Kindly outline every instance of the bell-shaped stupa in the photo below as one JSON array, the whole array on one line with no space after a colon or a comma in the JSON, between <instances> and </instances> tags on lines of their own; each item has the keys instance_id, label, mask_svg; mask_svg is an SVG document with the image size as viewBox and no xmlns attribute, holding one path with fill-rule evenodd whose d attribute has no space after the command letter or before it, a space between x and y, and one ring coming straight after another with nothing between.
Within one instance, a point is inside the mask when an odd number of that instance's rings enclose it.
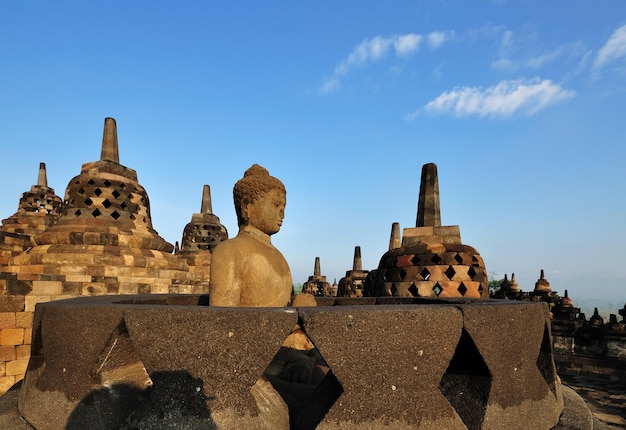
<instances>
[{"instance_id":1,"label":"bell-shaped stupa","mask_svg":"<svg viewBox=\"0 0 626 430\"><path fill-rule=\"evenodd\" d=\"M362 263L361 250L360 246L355 246L352 270L348 270L343 278L341 278L338 284L337 296L344 297L363 297L363 291L364 283L369 271L362 269ZM393 242L392 238L389 242Z\"/></svg>"},{"instance_id":2,"label":"bell-shaped stupa","mask_svg":"<svg viewBox=\"0 0 626 430\"><path fill-rule=\"evenodd\" d=\"M210 189L209 185L204 184L203 191L201 209L200 213L194 213L191 220L184 228L180 249L175 252L186 261L189 267L191 278L196 290L198 289L203 293L209 293L209 288L211 253L216 246L223 241L228 239L228 233L226 227L221 224L219 219L212 211L212 207Z\"/></svg>"},{"instance_id":3,"label":"bell-shaped stupa","mask_svg":"<svg viewBox=\"0 0 626 430\"><path fill-rule=\"evenodd\" d=\"M331 285L327 280L326 276L321 274L321 270L320 257L316 257L314 264L314 272L312 276L309 276L307 281L303 284L302 288L302 292L311 294L315 296L331 296Z\"/></svg>"},{"instance_id":4,"label":"bell-shaped stupa","mask_svg":"<svg viewBox=\"0 0 626 430\"><path fill-rule=\"evenodd\" d=\"M63 211L59 221L32 239L36 246L10 260L6 270L17 274L18 281L23 280L21 294L31 294L49 299L80 295L194 292L189 282L189 267L181 257L171 254L175 247L166 241L153 229L148 196L144 188L138 183L136 171L120 164L116 124L114 118L105 118L100 160L83 164L80 174L70 181L66 190Z\"/></svg>"},{"instance_id":5,"label":"bell-shaped stupa","mask_svg":"<svg viewBox=\"0 0 626 430\"><path fill-rule=\"evenodd\" d=\"M420 186L416 227L404 229L401 246L396 248L393 228L390 243L390 250L384 254L374 275L367 278L366 285L367 295L376 296L431 297L457 297L488 298L488 282L484 262L475 248L461 243L459 226L442 226L441 221L437 166L433 163L423 165Z\"/></svg>"},{"instance_id":6,"label":"bell-shaped stupa","mask_svg":"<svg viewBox=\"0 0 626 430\"><path fill-rule=\"evenodd\" d=\"M8 218L3 220L0 226L0 267L6 265L10 258L20 253L31 246L31 238L51 226L59 220L63 204L62 200L47 183L47 175L45 163L40 163L37 184L32 186L30 190L21 194L17 212Z\"/></svg>"},{"instance_id":7,"label":"bell-shaped stupa","mask_svg":"<svg viewBox=\"0 0 626 430\"><path fill-rule=\"evenodd\" d=\"M540 272L540 277L535 284L534 293L539 294L548 294L552 292L550 285L550 283L545 277L544 271L542 268Z\"/></svg>"}]
</instances>

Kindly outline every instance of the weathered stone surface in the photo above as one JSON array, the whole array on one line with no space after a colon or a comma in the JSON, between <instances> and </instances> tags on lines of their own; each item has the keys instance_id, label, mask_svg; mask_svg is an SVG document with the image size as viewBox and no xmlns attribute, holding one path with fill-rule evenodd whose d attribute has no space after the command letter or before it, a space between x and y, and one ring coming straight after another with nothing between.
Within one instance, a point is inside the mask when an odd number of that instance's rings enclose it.
<instances>
[{"instance_id":1,"label":"weathered stone surface","mask_svg":"<svg viewBox=\"0 0 626 430\"><path fill-rule=\"evenodd\" d=\"M281 307L289 304L293 287L291 273L287 262L281 252L272 245L271 236L279 231L282 225L286 203L286 190L281 181L271 176L265 168L255 164L246 170L243 177L235 185L233 189L234 202L238 220L239 231L236 237L220 243L213 252L212 256L210 278L210 300L212 306L246 306Z\"/></svg>"},{"instance_id":2,"label":"weathered stone surface","mask_svg":"<svg viewBox=\"0 0 626 430\"><path fill-rule=\"evenodd\" d=\"M555 430L567 429L576 430L589 430L595 428L592 414L581 397L573 390L566 386L561 386L565 408L560 417L558 423L555 427Z\"/></svg>"},{"instance_id":3,"label":"weathered stone surface","mask_svg":"<svg viewBox=\"0 0 626 430\"><path fill-rule=\"evenodd\" d=\"M563 405L555 368L552 358L552 349L549 331L549 318L547 305L543 303L521 306L517 303L498 303L489 302L460 305L464 318L464 329L478 349L491 377L491 385L484 415L483 429L492 429L513 428L529 416L533 416L533 423L539 428L548 428L555 425Z\"/></svg>"},{"instance_id":4,"label":"weathered stone surface","mask_svg":"<svg viewBox=\"0 0 626 430\"><path fill-rule=\"evenodd\" d=\"M33 352L20 397L20 412L38 429L63 429L69 423L99 422L106 428L128 427L157 428L157 416L202 428L290 428L285 424L286 404L291 428L304 429L518 428L532 416L534 428L549 428L557 422L563 403L552 360L545 305L541 303L509 303L497 305L479 301L387 298L388 305L376 304L377 300L338 298L326 306L291 308L234 308L202 306L207 296L142 296L81 298L38 305L34 320ZM267 369L297 322L315 346L316 361L325 365L319 384L294 386L274 378ZM418 300L423 304L402 304ZM266 375L271 384L263 384Z\"/></svg>"},{"instance_id":5,"label":"weathered stone surface","mask_svg":"<svg viewBox=\"0 0 626 430\"><path fill-rule=\"evenodd\" d=\"M96 376L97 364L105 354L107 342L122 323L126 328L137 356L156 386L158 380L173 381L176 390L182 389L185 381L197 381L206 401L205 408L217 423L229 428L237 428L219 420L236 420L243 416L259 415L250 391L297 322L295 311L247 309L221 309L203 306L156 305L144 304L107 304L111 297L95 297L88 300L78 299L38 306L37 333L29 370L20 399L20 409L29 422L39 429L63 429L69 418L78 423L94 419L94 402L102 408L117 410L118 414L97 415L97 420L104 423L120 425L134 408L142 408L143 412L135 417L138 422L149 421L149 413L163 409L153 393L149 396L127 383L110 385L107 390ZM158 392L185 397L184 393L167 391L162 382ZM117 396L126 396L127 402L117 405ZM144 303L151 303L149 295ZM144 402L154 403L145 407ZM48 408L51 403L59 406Z\"/></svg>"},{"instance_id":6,"label":"weathered stone surface","mask_svg":"<svg viewBox=\"0 0 626 430\"><path fill-rule=\"evenodd\" d=\"M20 387L20 383L7 390L0 398L0 428L8 430L33 430L32 426L22 419L17 409L17 400Z\"/></svg>"},{"instance_id":7,"label":"weathered stone surface","mask_svg":"<svg viewBox=\"0 0 626 430\"><path fill-rule=\"evenodd\" d=\"M464 429L465 426L438 388L461 332L463 322L461 313L455 307L435 306L370 306L348 307L308 308L299 311L303 322L303 327L343 387L343 394L332 407L318 428L331 428L341 422L348 422L355 426L380 420L389 423L389 428L402 428L397 426L420 423L426 428ZM408 333L423 333L413 337ZM426 333L438 333L432 337ZM407 336L411 336L411 341L407 343Z\"/></svg>"}]
</instances>

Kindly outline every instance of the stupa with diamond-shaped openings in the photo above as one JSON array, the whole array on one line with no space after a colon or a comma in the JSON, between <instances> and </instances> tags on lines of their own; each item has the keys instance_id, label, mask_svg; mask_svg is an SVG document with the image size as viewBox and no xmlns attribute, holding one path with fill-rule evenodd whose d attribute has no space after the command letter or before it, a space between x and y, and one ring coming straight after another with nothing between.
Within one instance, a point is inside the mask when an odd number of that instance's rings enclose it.
<instances>
[{"instance_id":1,"label":"stupa with diamond-shaped openings","mask_svg":"<svg viewBox=\"0 0 626 430\"><path fill-rule=\"evenodd\" d=\"M42 232L60 219L63 204L62 199L56 195L54 189L48 186L46 168L45 163L40 163L37 184L32 186L30 190L21 194L17 212L8 218L4 219L0 228L0 266L6 265L11 257L17 255L31 246L31 237Z\"/></svg>"},{"instance_id":2,"label":"stupa with diamond-shaped openings","mask_svg":"<svg viewBox=\"0 0 626 430\"><path fill-rule=\"evenodd\" d=\"M58 222L33 238L35 247L9 260L7 272L13 272L31 291L22 291L23 294L32 294L49 300L80 295L195 292L189 282L188 266L182 258L172 254L174 246L165 240L153 229L148 196L145 190L138 182L136 171L120 164L116 123L113 118L105 118L100 160L83 164L80 174L71 179L66 190L63 211Z\"/></svg>"},{"instance_id":3,"label":"stupa with diamond-shaped openings","mask_svg":"<svg viewBox=\"0 0 626 430\"><path fill-rule=\"evenodd\" d=\"M429 297L453 298L455 297L480 298L488 298L488 281L484 261L475 248L462 244L458 225L448 226L441 226L440 205L437 166L433 163L423 165L420 186L416 227L404 229L401 246L390 250L382 257L375 275L369 277L365 293L370 296Z\"/></svg>"}]
</instances>

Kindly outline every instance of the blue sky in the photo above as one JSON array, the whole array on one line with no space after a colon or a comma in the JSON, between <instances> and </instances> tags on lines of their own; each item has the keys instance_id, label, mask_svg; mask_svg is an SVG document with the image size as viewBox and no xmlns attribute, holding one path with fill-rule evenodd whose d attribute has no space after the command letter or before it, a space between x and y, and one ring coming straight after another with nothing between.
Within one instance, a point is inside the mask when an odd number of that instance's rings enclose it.
<instances>
[{"instance_id":1,"label":"blue sky","mask_svg":"<svg viewBox=\"0 0 626 430\"><path fill-rule=\"evenodd\" d=\"M136 170L150 197L154 228L169 242L180 240L184 226L200 208L203 183L211 186L214 212L234 237L237 230L231 187L249 166L258 162L283 181L289 193L284 227L272 240L288 259L296 284L312 274L315 256L320 256L322 272L333 282L351 268L355 244L362 247L364 269L374 269L387 249L392 222L411 228L415 223L421 165L432 161L438 164L443 225L460 225L462 240L480 251L490 272L514 274L524 291L532 289L542 267L553 289L577 298L600 297L626 301L626 267L623 256L626 233L625 115L626 109L626 4L622 0L590 1L489 0L257 2L189 1L116 1L98 2L5 1L0 3L0 125L1 129L0 218L14 214L20 194L36 182L38 162L46 162L49 183L61 197L70 179L79 173L81 164L98 159L104 117L117 119L121 163Z\"/></svg>"}]
</instances>

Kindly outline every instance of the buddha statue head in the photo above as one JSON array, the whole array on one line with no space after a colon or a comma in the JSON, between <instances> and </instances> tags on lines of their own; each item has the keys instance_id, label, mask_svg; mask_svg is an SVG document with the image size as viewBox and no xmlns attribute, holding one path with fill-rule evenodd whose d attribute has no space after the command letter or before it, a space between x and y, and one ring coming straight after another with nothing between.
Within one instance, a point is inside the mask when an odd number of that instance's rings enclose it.
<instances>
[{"instance_id":1,"label":"buddha statue head","mask_svg":"<svg viewBox=\"0 0 626 430\"><path fill-rule=\"evenodd\" d=\"M282 182L269 174L267 170L258 164L254 164L245 172L243 177L234 185L233 194L235 207L239 227L248 226L253 227L268 235L275 234L281 228L286 202L286 190Z\"/></svg>"}]
</instances>

